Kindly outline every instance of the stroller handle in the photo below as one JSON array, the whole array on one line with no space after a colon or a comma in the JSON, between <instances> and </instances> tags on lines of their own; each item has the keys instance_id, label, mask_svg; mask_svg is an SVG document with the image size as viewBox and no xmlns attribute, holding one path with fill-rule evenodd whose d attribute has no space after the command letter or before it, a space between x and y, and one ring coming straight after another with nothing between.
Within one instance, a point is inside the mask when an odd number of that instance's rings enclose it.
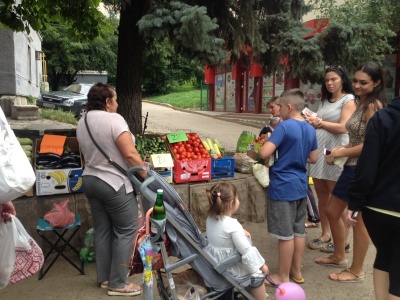
<instances>
[{"instance_id":1,"label":"stroller handle","mask_svg":"<svg viewBox=\"0 0 400 300\"><path fill-rule=\"evenodd\" d=\"M126 174L133 184L133 187L135 191L139 191L140 186L143 181L143 177L142 179L137 173L139 171L146 171L146 168L142 166L133 166L135 167L131 167L127 170Z\"/></svg>"}]
</instances>

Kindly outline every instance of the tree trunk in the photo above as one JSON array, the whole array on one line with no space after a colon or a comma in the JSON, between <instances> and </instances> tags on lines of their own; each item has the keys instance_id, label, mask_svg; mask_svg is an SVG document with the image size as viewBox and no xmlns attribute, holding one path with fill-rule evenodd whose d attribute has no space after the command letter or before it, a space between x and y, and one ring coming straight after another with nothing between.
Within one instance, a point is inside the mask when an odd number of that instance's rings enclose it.
<instances>
[{"instance_id":1,"label":"tree trunk","mask_svg":"<svg viewBox=\"0 0 400 300\"><path fill-rule=\"evenodd\" d=\"M119 106L118 111L125 119L132 133L142 133L142 91L141 86L143 41L139 33L137 23L143 14L143 1L137 1L133 0L131 4L127 1L121 10L120 16L118 44L118 52L116 82L117 95Z\"/></svg>"}]
</instances>

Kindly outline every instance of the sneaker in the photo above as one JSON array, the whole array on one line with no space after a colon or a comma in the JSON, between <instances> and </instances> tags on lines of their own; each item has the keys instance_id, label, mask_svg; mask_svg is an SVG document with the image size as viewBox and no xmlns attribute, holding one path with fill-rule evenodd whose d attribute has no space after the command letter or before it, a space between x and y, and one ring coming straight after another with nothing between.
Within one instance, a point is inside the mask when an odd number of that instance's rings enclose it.
<instances>
[{"instance_id":1,"label":"sneaker","mask_svg":"<svg viewBox=\"0 0 400 300\"><path fill-rule=\"evenodd\" d=\"M332 243L327 243L329 244L322 245L322 248L321 246L320 251L327 253L334 253L334 244ZM351 251L351 247L349 243L345 246L345 253L349 253Z\"/></svg>"},{"instance_id":2,"label":"sneaker","mask_svg":"<svg viewBox=\"0 0 400 300\"><path fill-rule=\"evenodd\" d=\"M308 245L310 249L316 250L321 249L324 244L332 242L331 241L331 236L327 241L323 241L319 238L313 239L315 240L310 241Z\"/></svg>"}]
</instances>

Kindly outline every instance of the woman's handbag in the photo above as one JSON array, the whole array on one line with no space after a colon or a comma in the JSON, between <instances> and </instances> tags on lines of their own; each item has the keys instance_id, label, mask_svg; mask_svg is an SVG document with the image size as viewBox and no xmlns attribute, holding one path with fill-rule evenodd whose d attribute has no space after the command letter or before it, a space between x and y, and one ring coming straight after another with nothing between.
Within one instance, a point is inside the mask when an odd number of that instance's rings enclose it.
<instances>
[{"instance_id":1,"label":"woman's handbag","mask_svg":"<svg viewBox=\"0 0 400 300\"><path fill-rule=\"evenodd\" d=\"M44 262L44 257L41 249L27 232L21 223L16 217L12 216L12 221L7 223L0 222L0 289L5 287L10 284L13 284L33 275L40 270Z\"/></svg>"},{"instance_id":2,"label":"woman's handbag","mask_svg":"<svg viewBox=\"0 0 400 300\"><path fill-rule=\"evenodd\" d=\"M0 204L13 200L21 196L30 190L35 182L36 177L31 164L18 141L5 116L1 108L0 109Z\"/></svg>"}]
</instances>

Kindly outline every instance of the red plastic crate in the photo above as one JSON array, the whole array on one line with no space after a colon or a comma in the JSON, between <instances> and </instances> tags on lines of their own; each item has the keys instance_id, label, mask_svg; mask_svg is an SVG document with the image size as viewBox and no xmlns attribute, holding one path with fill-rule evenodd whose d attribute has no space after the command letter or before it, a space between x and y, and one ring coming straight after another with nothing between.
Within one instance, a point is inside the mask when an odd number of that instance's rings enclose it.
<instances>
[{"instance_id":1,"label":"red plastic crate","mask_svg":"<svg viewBox=\"0 0 400 300\"><path fill-rule=\"evenodd\" d=\"M176 183L184 183L202 181L211 181L211 158L206 158L191 160L184 161L176 159L172 150L171 145L167 140L165 136L162 137L167 143L174 161L173 172L173 181Z\"/></svg>"},{"instance_id":2,"label":"red plastic crate","mask_svg":"<svg viewBox=\"0 0 400 300\"><path fill-rule=\"evenodd\" d=\"M192 160L186 161L178 161L174 159L173 175L173 179L175 183L183 183L201 181L211 181L211 158L205 158L203 159Z\"/></svg>"}]
</instances>

